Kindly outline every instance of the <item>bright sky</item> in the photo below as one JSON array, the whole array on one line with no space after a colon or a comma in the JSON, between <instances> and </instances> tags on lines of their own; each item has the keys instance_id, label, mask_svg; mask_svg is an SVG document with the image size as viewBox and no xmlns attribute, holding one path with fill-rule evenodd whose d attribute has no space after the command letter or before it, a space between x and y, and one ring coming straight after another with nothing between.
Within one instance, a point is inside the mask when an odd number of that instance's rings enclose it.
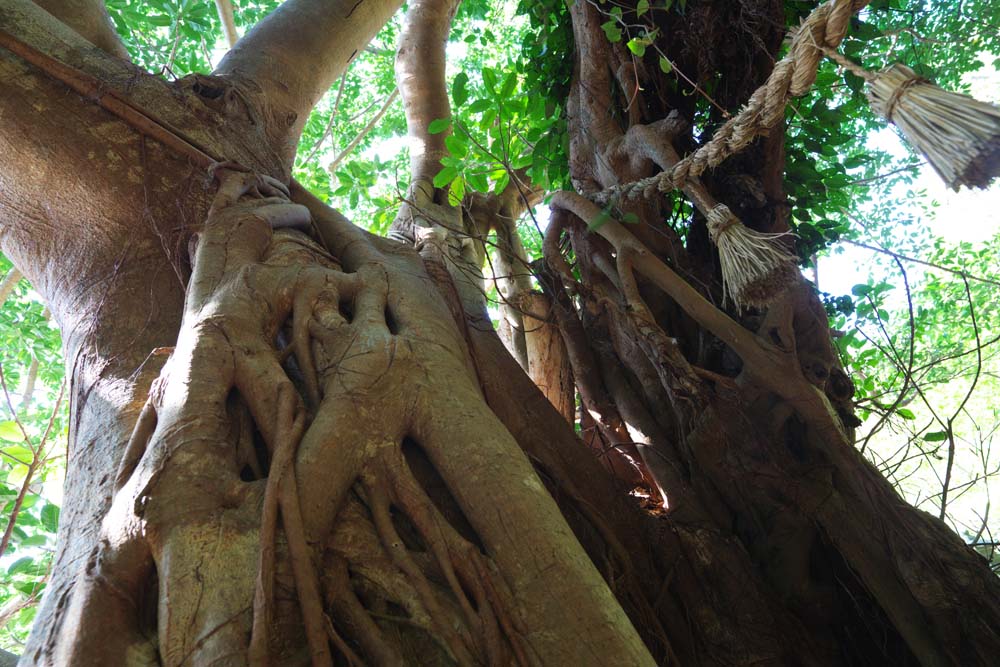
<instances>
[{"instance_id":1,"label":"bright sky","mask_svg":"<svg viewBox=\"0 0 1000 667\"><path fill-rule=\"evenodd\" d=\"M925 164L911 186L900 186L896 191L902 196L908 188L914 191L926 190L926 200L936 200L941 205L927 215L922 216L921 220L935 236L939 236L952 243L966 241L974 243L984 241L1000 231L1000 182L995 181L991 187L985 190L962 188L958 193L949 189L929 165ZM836 295L849 294L852 286L865 281L870 272L871 252L841 243L842 254L826 254L819 261L820 286L823 291ZM1000 71L988 66L982 70L967 77L979 99L1000 104ZM900 157L907 155L907 150L894 128L888 127L869 136L870 145ZM995 58L983 56L983 62L993 62ZM864 207L854 213L864 217Z\"/></svg>"}]
</instances>

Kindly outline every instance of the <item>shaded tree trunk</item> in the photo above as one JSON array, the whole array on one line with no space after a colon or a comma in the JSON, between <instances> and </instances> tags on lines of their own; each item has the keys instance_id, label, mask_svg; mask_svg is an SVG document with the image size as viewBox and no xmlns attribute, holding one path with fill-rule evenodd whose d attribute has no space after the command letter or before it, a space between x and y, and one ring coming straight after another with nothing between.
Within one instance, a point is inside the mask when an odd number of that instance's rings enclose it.
<instances>
[{"instance_id":1,"label":"shaded tree trunk","mask_svg":"<svg viewBox=\"0 0 1000 667\"><path fill-rule=\"evenodd\" d=\"M275 664L986 664L1000 649L1000 588L987 566L938 520L908 506L851 447L851 387L832 352L823 309L805 283L792 285L767 312L734 320L724 314L703 221L694 219L686 242L662 222L669 197L619 204L641 222L627 230L613 222L588 233L595 207L577 193L556 196L539 298L512 284L510 298L526 310L522 364L561 350L606 447L634 454L630 482L654 481L669 510L648 515L573 433L563 361L553 362L544 396L496 337L468 267L481 268L483 248L461 241L491 228L511 233L512 201L473 202L471 218L452 208L430 184L444 136L413 155L414 187L390 240L372 237L288 181L296 141L310 108L401 3L290 0L241 40L213 74L166 84L125 63L99 3L34 4L25 0L3 0L0 27L8 37L0 54L2 250L46 298L63 333L72 387L70 447L59 553L22 665ZM694 110L659 71L606 40L594 4L572 5L577 66L569 102L572 181L583 195L654 174L670 151L694 143L683 122ZM701 75L721 74L719 104L734 110L768 73L785 24L782 2L695 3L685 18L659 12L677 64ZM442 51L454 3L419 0L412 4L400 52L400 83L412 136L447 114ZM747 222L761 229L783 229L781 138L777 134L723 165L705 184ZM36 51L72 66L115 92L114 99L156 113L148 121L179 140L174 145L108 111L101 90L81 97ZM535 316L561 333L540 345L529 334ZM436 49L426 77L414 65L421 43ZM568 274L559 241L567 235L581 280ZM226 165L209 171L192 158L191 146ZM741 197L731 183L754 184L766 197ZM509 243L510 275L523 259Z\"/></svg>"}]
</instances>

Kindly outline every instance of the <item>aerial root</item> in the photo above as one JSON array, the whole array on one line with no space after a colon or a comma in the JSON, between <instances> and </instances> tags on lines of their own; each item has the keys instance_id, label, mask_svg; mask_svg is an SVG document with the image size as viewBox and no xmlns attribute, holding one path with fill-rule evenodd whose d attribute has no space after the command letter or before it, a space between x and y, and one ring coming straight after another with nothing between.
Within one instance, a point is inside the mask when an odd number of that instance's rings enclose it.
<instances>
[{"instance_id":1,"label":"aerial root","mask_svg":"<svg viewBox=\"0 0 1000 667\"><path fill-rule=\"evenodd\" d=\"M397 567L404 572L418 593L421 601L432 621L436 632L443 640L452 657L460 664L472 664L478 661L473 659L472 640L466 627L460 632L447 621L447 616L428 578L410 554L392 522L390 510L390 498L379 478L367 471L362 474L362 481L375 527L384 547Z\"/></svg>"},{"instance_id":2,"label":"aerial root","mask_svg":"<svg viewBox=\"0 0 1000 667\"><path fill-rule=\"evenodd\" d=\"M255 427L250 410L243 401L239 400L235 410L235 420L238 431L236 436L237 440L236 445L237 464L240 472L247 466L250 470L254 480L265 479L264 466L265 462L261 461L254 445L254 437L253 433Z\"/></svg>"},{"instance_id":3,"label":"aerial root","mask_svg":"<svg viewBox=\"0 0 1000 667\"><path fill-rule=\"evenodd\" d=\"M160 403L165 385L167 381L166 376L168 366L164 366L157 377L153 380L146 400L142 407L115 476L115 492L119 490L128 482L146 451L159 422L157 407ZM170 348L159 348L152 353L159 353Z\"/></svg>"},{"instance_id":4,"label":"aerial root","mask_svg":"<svg viewBox=\"0 0 1000 667\"><path fill-rule=\"evenodd\" d=\"M125 452L119 464L115 480L115 491L120 490L127 482L136 468L147 448L158 422L157 410L154 404L153 392L151 392L141 410L126 447Z\"/></svg>"},{"instance_id":5,"label":"aerial root","mask_svg":"<svg viewBox=\"0 0 1000 667\"><path fill-rule=\"evenodd\" d=\"M268 654L268 632L273 614L276 528L279 508L288 543L291 563L307 636L314 665L332 665L318 580L312 561L311 551L306 541L298 499L297 485L292 467L295 452L304 430L304 413L299 409L297 395L291 385L279 385L277 400L278 406L274 431L277 435L264 497L261 525L259 566L253 606L254 614L249 653L250 664L266 666Z\"/></svg>"},{"instance_id":6,"label":"aerial root","mask_svg":"<svg viewBox=\"0 0 1000 667\"><path fill-rule=\"evenodd\" d=\"M360 658L339 634L334 627L328 616L324 615L325 626L328 638L347 660L349 667L364 667L364 663Z\"/></svg>"},{"instance_id":7,"label":"aerial root","mask_svg":"<svg viewBox=\"0 0 1000 667\"><path fill-rule=\"evenodd\" d=\"M309 282L296 291L292 314L292 331L291 342L287 350L293 351L299 370L302 375L308 400L313 408L318 407L321 399L320 392L319 379L312 353L309 323L312 319L315 306L319 299L322 292L322 286Z\"/></svg>"},{"instance_id":8,"label":"aerial root","mask_svg":"<svg viewBox=\"0 0 1000 667\"><path fill-rule=\"evenodd\" d=\"M290 353L294 355L305 386L306 397L312 409L318 408L322 395L320 379L312 348L314 340L313 330L328 332L348 323L339 310L341 300L356 297L361 280L357 274L347 274L334 269L322 268L302 272L297 279L291 314L291 339L289 345L279 356L279 361L283 363Z\"/></svg>"},{"instance_id":9,"label":"aerial root","mask_svg":"<svg viewBox=\"0 0 1000 667\"><path fill-rule=\"evenodd\" d=\"M414 477L399 446L383 447L362 474L361 480L377 534L393 562L406 576L415 590L436 631L445 642L453 657L461 664L475 663L497 665L511 663L524 666L533 664L523 637L524 630L513 611L514 605L505 583L493 572L487 559L446 520ZM406 548L391 520L391 507L405 514L422 539L430 558L419 563ZM454 618L444 610L439 594L428 577L435 574L445 582L465 619L465 627L458 631L453 630Z\"/></svg>"},{"instance_id":10,"label":"aerial root","mask_svg":"<svg viewBox=\"0 0 1000 667\"><path fill-rule=\"evenodd\" d=\"M328 557L324 570L327 601L339 624L348 629L352 637L371 661L375 664L388 667L402 667L406 662L392 643L385 640L381 630L356 595L352 587L347 558L333 554Z\"/></svg>"},{"instance_id":11,"label":"aerial root","mask_svg":"<svg viewBox=\"0 0 1000 667\"><path fill-rule=\"evenodd\" d=\"M527 664L520 633L513 626L512 618L507 611L513 608L511 600L501 598L498 587L493 585L494 577L477 548L462 537L443 517L414 477L400 449L387 451L386 468L395 489L396 503L404 510L421 533L467 617L471 627L479 627L484 637L490 664L498 664L504 660L505 651L502 635L508 637L510 646L518 660L517 664ZM464 590L470 590L475 600L475 610L469 602Z\"/></svg>"}]
</instances>

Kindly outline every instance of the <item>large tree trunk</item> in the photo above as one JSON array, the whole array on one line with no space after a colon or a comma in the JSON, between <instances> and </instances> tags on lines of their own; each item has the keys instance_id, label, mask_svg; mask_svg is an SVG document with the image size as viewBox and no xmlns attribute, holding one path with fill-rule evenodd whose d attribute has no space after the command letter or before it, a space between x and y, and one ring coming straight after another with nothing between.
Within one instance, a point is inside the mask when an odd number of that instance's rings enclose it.
<instances>
[{"instance_id":1,"label":"large tree trunk","mask_svg":"<svg viewBox=\"0 0 1000 667\"><path fill-rule=\"evenodd\" d=\"M63 333L73 389L65 506L53 574L22 665L335 664L985 664L1000 651L1000 587L986 565L940 522L906 505L854 450L849 437L851 387L832 353L824 313L806 284L793 284L767 313L737 323L710 302L720 296L702 222L696 221L685 244L662 223L666 198L621 204L643 222L628 231L613 221L588 234L595 207L576 193L557 196L540 297L513 286L563 339L525 340L520 362L555 354L544 396L492 332L476 287L450 268L482 260L482 249L455 242L424 214L401 215L393 241L368 235L297 187L285 189L297 136L312 105L400 3L290 0L241 41L213 75L166 84L109 55L121 53L95 2L47 6L63 23L26 0L3 0L0 28L28 50L0 50L0 183L0 245L48 301ZM650 175L670 151L692 104L605 39L594 4L572 4L578 60L570 102L573 180L584 195ZM784 20L782 2L735 3L764 20L744 25L727 3L694 3L685 25L663 12L663 34L676 34L677 61L699 72L715 46L721 55L709 65L723 77L718 103L734 109L769 72ZM414 1L400 51L400 82L413 134L448 113L442 78L423 77L407 54L417 40L444 42L453 2ZM635 481L654 480L670 510L646 516L572 432L565 362L607 447L635 447ZM755 180L773 201L781 198L782 142L777 134L721 168L706 185L758 228L782 229L782 207L740 208L723 184ZM155 111L157 118L123 121L99 90L67 89L67 74L30 55L38 51L98 79L128 105ZM441 147L426 137L426 152L414 155L415 200L453 217L429 183ZM456 220L468 234L512 217L509 201L482 219ZM582 284L569 277L557 242L564 232L573 246ZM211 173L191 157L193 145L209 158L232 161ZM142 123L169 129L176 144ZM710 29L733 23L736 35Z\"/></svg>"},{"instance_id":2,"label":"large tree trunk","mask_svg":"<svg viewBox=\"0 0 1000 667\"><path fill-rule=\"evenodd\" d=\"M66 504L68 507L53 579L23 662L40 664L331 663L331 645L371 661L574 664L609 655L623 664L650 664L652 659L512 437L485 404L460 328L436 292L419 255L398 244L365 235L301 192L311 209L274 202L282 191L275 181L222 169L223 187L213 196L212 178L87 100L65 92L64 84L5 50L5 249L51 303L65 335L75 393ZM285 179L300 120L326 87L311 75L298 85L285 76L279 93L261 93L274 71L239 60L264 48L268 66L281 59L330 62L322 79L332 79L347 59L311 52L308 57L282 45L283 21L310 21L310 2L289 3L248 37L260 43L234 50L217 76L169 87L99 53L29 3L13 4L0 27L22 41L130 93L131 99L212 155L224 155L253 171ZM341 16L358 16L347 4L338 19L360 47L395 7L384 2L381 16L353 26ZM311 214L319 231L319 245L298 231ZM196 119L185 106L225 121L226 128ZM49 262L55 247L74 246L57 264ZM69 155L52 156L52 140L70 148ZM46 193L53 181L67 183L54 197ZM350 54L350 44L338 41L338 52Z\"/></svg>"}]
</instances>

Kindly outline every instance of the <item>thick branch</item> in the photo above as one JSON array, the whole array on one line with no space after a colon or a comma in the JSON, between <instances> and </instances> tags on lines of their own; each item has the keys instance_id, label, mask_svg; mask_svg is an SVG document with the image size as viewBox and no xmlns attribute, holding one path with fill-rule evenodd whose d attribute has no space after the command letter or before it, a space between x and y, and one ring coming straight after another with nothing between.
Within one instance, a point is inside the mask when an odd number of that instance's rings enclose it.
<instances>
[{"instance_id":1,"label":"thick branch","mask_svg":"<svg viewBox=\"0 0 1000 667\"><path fill-rule=\"evenodd\" d=\"M665 292L698 323L727 344L741 357L750 376L794 406L817 430L833 442L846 443L847 439L839 420L822 394L803 377L793 354L765 341L746 330L707 300L665 264L652 254L622 225L612 220L598 226L595 231L609 241L617 250L619 263L636 270ZM553 195L552 206L567 209L589 223L601 218L601 209L576 193L561 192ZM645 308L643 303L632 303L632 307Z\"/></svg>"},{"instance_id":2,"label":"thick branch","mask_svg":"<svg viewBox=\"0 0 1000 667\"><path fill-rule=\"evenodd\" d=\"M458 4L457 0L417 0L409 5L399 41L396 59L397 84L402 95L410 140L411 182L428 181L440 170L440 159L448 154L443 141L448 133L429 134L428 128L432 121L451 116L445 81L445 46L454 12Z\"/></svg>"},{"instance_id":3,"label":"thick branch","mask_svg":"<svg viewBox=\"0 0 1000 667\"><path fill-rule=\"evenodd\" d=\"M126 60L130 59L128 53L116 32L102 0L36 0L36 4L50 13L99 48L112 55Z\"/></svg>"},{"instance_id":4,"label":"thick branch","mask_svg":"<svg viewBox=\"0 0 1000 667\"><path fill-rule=\"evenodd\" d=\"M290 161L299 134L313 106L345 70L356 53L365 46L400 6L400 0L368 0L361 2L350 0L288 0L246 34L224 58L214 73L220 75L231 75L254 82L262 88L270 104L274 121L283 125L284 135L283 155Z\"/></svg>"}]
</instances>

